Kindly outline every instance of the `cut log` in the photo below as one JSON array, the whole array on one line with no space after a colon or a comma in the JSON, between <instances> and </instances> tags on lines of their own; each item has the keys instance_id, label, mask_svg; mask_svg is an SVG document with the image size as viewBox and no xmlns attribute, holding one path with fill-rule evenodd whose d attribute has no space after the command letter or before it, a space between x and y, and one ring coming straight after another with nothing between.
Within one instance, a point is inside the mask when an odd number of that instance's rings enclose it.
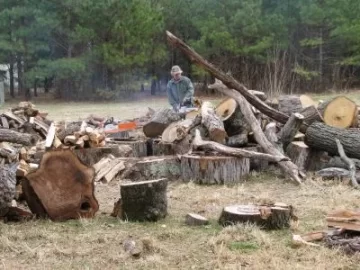
<instances>
[{"instance_id":1,"label":"cut log","mask_svg":"<svg viewBox=\"0 0 360 270\"><path fill-rule=\"evenodd\" d=\"M232 136L227 139L226 145L230 147L242 147L246 145L247 145L248 141L248 133L242 133L244 134L240 134Z\"/></svg>"},{"instance_id":2,"label":"cut log","mask_svg":"<svg viewBox=\"0 0 360 270\"><path fill-rule=\"evenodd\" d=\"M358 127L358 109L356 103L344 96L339 96L327 101L321 103L318 107L318 109L321 113L324 121L327 125L340 128Z\"/></svg>"},{"instance_id":3,"label":"cut log","mask_svg":"<svg viewBox=\"0 0 360 270\"><path fill-rule=\"evenodd\" d=\"M160 156L173 155L177 154L175 148L176 148L176 144L170 143L165 143L160 140L153 140L152 143L152 155L155 156Z\"/></svg>"},{"instance_id":4,"label":"cut log","mask_svg":"<svg viewBox=\"0 0 360 270\"><path fill-rule=\"evenodd\" d=\"M250 170L250 162L248 158L238 158L231 156L221 156L218 154L207 153L206 156L201 154L193 153L192 155L188 154L181 156L181 176L184 181L193 181L198 184L204 184L208 185L215 184L221 184L230 185L242 182L245 176L247 176Z\"/></svg>"},{"instance_id":5,"label":"cut log","mask_svg":"<svg viewBox=\"0 0 360 270\"><path fill-rule=\"evenodd\" d=\"M192 213L190 213L186 215L185 220L185 224L189 226L202 226L207 225L209 224L209 220L206 218L198 214Z\"/></svg>"},{"instance_id":6,"label":"cut log","mask_svg":"<svg viewBox=\"0 0 360 270\"><path fill-rule=\"evenodd\" d=\"M45 145L46 148L50 148L53 144L55 136L56 130L54 123L52 123L49 128L46 138Z\"/></svg>"},{"instance_id":7,"label":"cut log","mask_svg":"<svg viewBox=\"0 0 360 270\"><path fill-rule=\"evenodd\" d=\"M238 106L236 101L235 100L231 98L227 98L222 101L216 106L215 111L217 115L218 116L219 116L222 121L224 121L228 119L234 114L237 107ZM216 89L216 88L215 84L211 85L209 85L208 88L212 89ZM222 82L216 79L215 80L216 81L215 83L218 83Z\"/></svg>"},{"instance_id":8,"label":"cut log","mask_svg":"<svg viewBox=\"0 0 360 270\"><path fill-rule=\"evenodd\" d=\"M227 136L226 132L224 128L224 125L220 118L216 115L214 110L210 102L203 102L201 109L201 113L202 119L201 123L206 127L209 133L209 136L211 140L219 143L225 143L225 140Z\"/></svg>"},{"instance_id":9,"label":"cut log","mask_svg":"<svg viewBox=\"0 0 360 270\"><path fill-rule=\"evenodd\" d=\"M166 143L173 143L177 141L179 141L186 137L188 133L193 122L193 119L187 119L179 121L170 124L164 131L161 136L161 140Z\"/></svg>"},{"instance_id":10,"label":"cut log","mask_svg":"<svg viewBox=\"0 0 360 270\"><path fill-rule=\"evenodd\" d=\"M265 126L264 134L267 139L279 152L283 154L284 152L283 146L278 137L277 132L277 126L275 122L271 122Z\"/></svg>"},{"instance_id":11,"label":"cut log","mask_svg":"<svg viewBox=\"0 0 360 270\"><path fill-rule=\"evenodd\" d=\"M303 122L308 126L312 124L312 123L316 121L323 122L323 119L321 114L317 107L313 105L314 106L309 106L305 108L298 112L305 117L304 118Z\"/></svg>"},{"instance_id":12,"label":"cut log","mask_svg":"<svg viewBox=\"0 0 360 270\"><path fill-rule=\"evenodd\" d=\"M120 189L122 205L122 219L132 221L157 221L161 219L166 217L167 213L167 179L159 179L157 180L145 181L133 183L123 183L120 185Z\"/></svg>"},{"instance_id":13,"label":"cut log","mask_svg":"<svg viewBox=\"0 0 360 270\"><path fill-rule=\"evenodd\" d=\"M9 209L9 206L11 206L11 203L15 196L16 192L16 172L18 165L17 161L9 164L3 164L5 165L0 164L0 216L2 216L6 215Z\"/></svg>"},{"instance_id":14,"label":"cut log","mask_svg":"<svg viewBox=\"0 0 360 270\"><path fill-rule=\"evenodd\" d=\"M346 156L343 147L340 142L339 139L335 139L338 149L339 154L341 158L348 166L348 168L350 172L350 177L352 185L356 188L359 188L359 185L356 178L356 171L355 162Z\"/></svg>"},{"instance_id":15,"label":"cut log","mask_svg":"<svg viewBox=\"0 0 360 270\"><path fill-rule=\"evenodd\" d=\"M123 170L125 169L125 163L124 161L120 161L118 162L112 166L110 170L103 176L103 180L101 180L105 183L108 183L113 180L116 176L118 174ZM109 163L112 164L112 163L113 162Z\"/></svg>"},{"instance_id":16,"label":"cut log","mask_svg":"<svg viewBox=\"0 0 360 270\"><path fill-rule=\"evenodd\" d=\"M181 119L180 115L176 113L171 109L163 109L159 111L155 113L155 114L149 122L143 126L143 130L144 134L148 137L153 138L160 136L168 125Z\"/></svg>"},{"instance_id":17,"label":"cut log","mask_svg":"<svg viewBox=\"0 0 360 270\"><path fill-rule=\"evenodd\" d=\"M78 158L69 150L63 150L61 151L50 151L45 153L42 159L38 170L26 176L24 182L28 182L24 191L25 198L32 212L39 216L44 216L43 211L38 212L37 209L44 209L47 216L56 221L71 219L86 218L92 218L98 210L99 206L94 194L94 170L82 164Z\"/></svg>"},{"instance_id":18,"label":"cut log","mask_svg":"<svg viewBox=\"0 0 360 270\"><path fill-rule=\"evenodd\" d=\"M334 167L328 167L330 168L325 168L320 170L316 172L316 175L322 177L324 180L329 179L341 179L350 177L350 171L346 169Z\"/></svg>"},{"instance_id":19,"label":"cut log","mask_svg":"<svg viewBox=\"0 0 360 270\"><path fill-rule=\"evenodd\" d=\"M121 141L123 140L130 139L130 135L129 131L121 131L117 132L114 132L107 135L107 137L112 139L113 140L121 140Z\"/></svg>"},{"instance_id":20,"label":"cut log","mask_svg":"<svg viewBox=\"0 0 360 270\"><path fill-rule=\"evenodd\" d=\"M252 223L257 225L265 229L273 230L274 229L282 229L290 227L290 221L292 217L292 210L291 206L286 206L281 203L278 207L276 204L273 206L268 206L246 205L235 205L224 207L221 215L219 219L219 223L223 226L233 225L239 223Z\"/></svg>"},{"instance_id":21,"label":"cut log","mask_svg":"<svg viewBox=\"0 0 360 270\"><path fill-rule=\"evenodd\" d=\"M315 122L309 126L306 132L305 142L309 147L320 150L326 151L330 154L334 155L338 155L338 151L336 143L335 138L338 138L343 146L345 152L348 157L360 159L360 152L357 150L360 149L360 133L358 129L345 129L333 127L327 125L319 122Z\"/></svg>"},{"instance_id":22,"label":"cut log","mask_svg":"<svg viewBox=\"0 0 360 270\"><path fill-rule=\"evenodd\" d=\"M75 132L79 132L82 122L72 122L68 124L67 123L66 127L59 128L59 129L56 134L58 138L62 141L64 141L65 137L70 135L74 135Z\"/></svg>"},{"instance_id":23,"label":"cut log","mask_svg":"<svg viewBox=\"0 0 360 270\"><path fill-rule=\"evenodd\" d=\"M11 145L11 144L5 142L1 142L3 143L0 143L0 156L7 159L8 163L12 163L12 162L17 160L19 153L20 152Z\"/></svg>"},{"instance_id":24,"label":"cut log","mask_svg":"<svg viewBox=\"0 0 360 270\"><path fill-rule=\"evenodd\" d=\"M121 175L121 179L128 179L134 181L140 181L156 179L162 178L166 178L169 180L177 180L181 177L180 159L176 156L164 156L162 157L148 157L138 160L129 168Z\"/></svg>"},{"instance_id":25,"label":"cut log","mask_svg":"<svg viewBox=\"0 0 360 270\"><path fill-rule=\"evenodd\" d=\"M338 210L328 214L326 218L327 224L329 227L333 227L340 228L347 230L360 232L360 212L358 211L342 210Z\"/></svg>"},{"instance_id":26,"label":"cut log","mask_svg":"<svg viewBox=\"0 0 360 270\"><path fill-rule=\"evenodd\" d=\"M238 82L231 76L224 73L217 69L205 60L191 48L181 40L176 37L167 30L167 38L169 42L183 51L187 56L214 76L222 81L229 89L220 89L219 91L235 99L239 105L242 112L248 124L250 125L255 137L257 141L267 153L274 155L282 154L267 141L256 118L252 113L251 108L247 101L262 113L284 124L287 122L288 116L272 108L250 93L249 93L247 88ZM299 170L297 166L290 161L279 162L280 167L294 180L298 183L301 183L301 179L305 177Z\"/></svg>"},{"instance_id":27,"label":"cut log","mask_svg":"<svg viewBox=\"0 0 360 270\"><path fill-rule=\"evenodd\" d=\"M1 116L1 121L3 129L4 128L9 129L9 125L8 121L6 117Z\"/></svg>"},{"instance_id":28,"label":"cut log","mask_svg":"<svg viewBox=\"0 0 360 270\"><path fill-rule=\"evenodd\" d=\"M8 142L30 146L34 145L37 143L38 139L36 136L30 134L22 133L17 132L12 130L6 129L0 129L0 142Z\"/></svg>"},{"instance_id":29,"label":"cut log","mask_svg":"<svg viewBox=\"0 0 360 270\"><path fill-rule=\"evenodd\" d=\"M306 95L299 95L301 96L295 95L283 95L285 96L281 96L278 98L279 106L279 111L283 112L285 114L290 116L293 113L295 113L299 112L304 108L311 106L316 106L316 102L312 100L312 98Z\"/></svg>"},{"instance_id":30,"label":"cut log","mask_svg":"<svg viewBox=\"0 0 360 270\"><path fill-rule=\"evenodd\" d=\"M215 142L207 141L202 140L201 136L199 131L197 131L193 140L192 145L194 150L201 148L203 150L207 150L214 151L227 155L243 158L253 158L262 159L275 162L279 162L284 160L288 160L288 158L283 156L274 156L267 154L256 152L240 149L229 147L223 145Z\"/></svg>"},{"instance_id":31,"label":"cut log","mask_svg":"<svg viewBox=\"0 0 360 270\"><path fill-rule=\"evenodd\" d=\"M132 151L132 156L137 157L145 157L148 155L147 152L147 142L143 140L140 140L136 141L115 141L108 144L111 145L126 146L131 147Z\"/></svg>"},{"instance_id":32,"label":"cut log","mask_svg":"<svg viewBox=\"0 0 360 270\"><path fill-rule=\"evenodd\" d=\"M296 141L289 144L286 150L286 153L293 162L298 166L300 170L306 171L308 167L309 159L310 161L311 150L304 142L300 141Z\"/></svg>"},{"instance_id":33,"label":"cut log","mask_svg":"<svg viewBox=\"0 0 360 270\"><path fill-rule=\"evenodd\" d=\"M278 134L279 142L283 145L283 149L286 150L287 146L292 142L294 138L301 126L304 118L305 117L298 113L292 113L289 119L282 129L280 131Z\"/></svg>"}]
</instances>

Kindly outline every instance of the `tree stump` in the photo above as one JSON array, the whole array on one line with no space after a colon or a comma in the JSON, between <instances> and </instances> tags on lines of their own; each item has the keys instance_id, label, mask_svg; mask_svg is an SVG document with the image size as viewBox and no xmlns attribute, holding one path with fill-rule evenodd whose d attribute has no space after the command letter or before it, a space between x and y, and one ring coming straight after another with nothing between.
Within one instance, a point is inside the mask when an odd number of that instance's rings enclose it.
<instances>
[{"instance_id":1,"label":"tree stump","mask_svg":"<svg viewBox=\"0 0 360 270\"><path fill-rule=\"evenodd\" d=\"M132 152L134 157L146 157L147 155L147 142L143 140L139 140L137 141L117 141L111 142L111 145L126 146L128 146L132 148Z\"/></svg>"},{"instance_id":2,"label":"tree stump","mask_svg":"<svg viewBox=\"0 0 360 270\"><path fill-rule=\"evenodd\" d=\"M224 207L218 222L223 226L233 225L239 223L248 223L255 224L265 229L269 229L269 230L289 228L290 226L290 221L293 215L292 212L292 207L282 204L277 204L270 206L244 205L235 205Z\"/></svg>"},{"instance_id":3,"label":"tree stump","mask_svg":"<svg viewBox=\"0 0 360 270\"><path fill-rule=\"evenodd\" d=\"M141 181L153 179L166 178L169 180L175 180L179 179L181 175L180 162L177 156L163 156L161 157L149 157L143 158L135 162L134 162L133 166L129 167L124 173L121 177L124 179L129 179L133 181Z\"/></svg>"},{"instance_id":4,"label":"tree stump","mask_svg":"<svg viewBox=\"0 0 360 270\"><path fill-rule=\"evenodd\" d=\"M307 128L305 142L309 147L320 150L326 151L330 154L334 155L338 155L338 151L336 142L334 138L338 138L343 146L346 154L348 157L360 159L360 152L357 150L360 149L360 134L358 129L346 129L333 127L319 122L315 122Z\"/></svg>"},{"instance_id":5,"label":"tree stump","mask_svg":"<svg viewBox=\"0 0 360 270\"><path fill-rule=\"evenodd\" d=\"M301 96L295 95L283 95L285 96L281 96L278 98L279 106L279 111L289 116L293 113L300 112L302 109L316 104L312 99L312 98L306 95L299 95Z\"/></svg>"},{"instance_id":6,"label":"tree stump","mask_svg":"<svg viewBox=\"0 0 360 270\"><path fill-rule=\"evenodd\" d=\"M218 154L200 153L195 153L190 155L186 154L181 157L181 175L183 180L187 181L191 180L199 184L234 184L242 182L244 178L250 172L250 162L249 158L239 158L231 156L222 156Z\"/></svg>"},{"instance_id":7,"label":"tree stump","mask_svg":"<svg viewBox=\"0 0 360 270\"><path fill-rule=\"evenodd\" d=\"M146 181L138 182L122 183L120 186L122 214L122 219L132 221L158 221L158 220L166 217L167 213L167 179L159 179L157 180Z\"/></svg>"},{"instance_id":8,"label":"tree stump","mask_svg":"<svg viewBox=\"0 0 360 270\"><path fill-rule=\"evenodd\" d=\"M86 218L92 218L98 210L99 206L94 194L94 170L82 164L73 152L69 150L63 150L61 151L50 151L45 153L42 159L38 170L28 174L24 179L23 184L25 198L32 212L41 217L48 216L55 221L60 221L69 219Z\"/></svg>"},{"instance_id":9,"label":"tree stump","mask_svg":"<svg viewBox=\"0 0 360 270\"><path fill-rule=\"evenodd\" d=\"M159 111L155 113L155 114L150 121L143 126L143 131L146 136L150 138L154 138L160 136L168 125L169 125L173 122L179 121L181 119L180 115L175 112L171 109L163 109Z\"/></svg>"},{"instance_id":10,"label":"tree stump","mask_svg":"<svg viewBox=\"0 0 360 270\"><path fill-rule=\"evenodd\" d=\"M175 149L176 145L172 143L167 143L163 142L160 140L153 140L152 143L152 155L155 156L162 156L171 155L175 155L176 153Z\"/></svg>"},{"instance_id":11,"label":"tree stump","mask_svg":"<svg viewBox=\"0 0 360 270\"><path fill-rule=\"evenodd\" d=\"M185 220L185 224L189 226L201 226L209 224L209 220L206 218L200 215L194 213L190 213L186 215Z\"/></svg>"},{"instance_id":12,"label":"tree stump","mask_svg":"<svg viewBox=\"0 0 360 270\"><path fill-rule=\"evenodd\" d=\"M318 109L322 116L325 123L330 126L335 127L341 128L358 127L358 108L356 103L344 96L339 96L319 104Z\"/></svg>"},{"instance_id":13,"label":"tree stump","mask_svg":"<svg viewBox=\"0 0 360 270\"><path fill-rule=\"evenodd\" d=\"M291 143L290 143L286 150L286 153L294 163L298 166L300 170L306 170L309 157L311 151L307 145L304 142L300 141L296 141Z\"/></svg>"}]
</instances>

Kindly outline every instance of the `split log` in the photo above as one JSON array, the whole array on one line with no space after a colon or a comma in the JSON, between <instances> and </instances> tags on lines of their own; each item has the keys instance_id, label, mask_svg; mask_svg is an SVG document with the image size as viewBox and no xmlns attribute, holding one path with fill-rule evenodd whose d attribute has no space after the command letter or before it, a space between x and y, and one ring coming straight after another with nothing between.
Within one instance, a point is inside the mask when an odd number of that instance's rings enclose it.
<instances>
[{"instance_id":1,"label":"split log","mask_svg":"<svg viewBox=\"0 0 360 270\"><path fill-rule=\"evenodd\" d=\"M332 99L319 104L318 109L320 111L324 121L329 126L341 128L358 127L358 108L356 103L344 96L339 96Z\"/></svg>"},{"instance_id":2,"label":"split log","mask_svg":"<svg viewBox=\"0 0 360 270\"><path fill-rule=\"evenodd\" d=\"M155 114L149 122L143 126L143 131L146 136L150 138L154 138L160 136L168 125L181 119L180 115L175 112L171 109L163 109L159 111L155 113Z\"/></svg>"},{"instance_id":3,"label":"split log","mask_svg":"<svg viewBox=\"0 0 360 270\"><path fill-rule=\"evenodd\" d=\"M360 232L360 212L358 211L344 210L338 210L328 214L326 218L327 224L329 227L333 227L340 228L347 230Z\"/></svg>"},{"instance_id":4,"label":"split log","mask_svg":"<svg viewBox=\"0 0 360 270\"><path fill-rule=\"evenodd\" d=\"M168 31L166 31L168 42L177 47L194 62L203 68L215 77L222 81L229 89L234 89L243 95L247 101L261 112L266 115L275 120L283 124L285 124L288 118L288 116L274 109L261 100L257 97L250 93L248 89L237 81L231 76L219 70L205 60L197 53L191 48L181 40Z\"/></svg>"},{"instance_id":5,"label":"split log","mask_svg":"<svg viewBox=\"0 0 360 270\"><path fill-rule=\"evenodd\" d=\"M109 155L103 158L98 162L91 167L93 167L95 171L95 175L97 175L100 170L104 167L108 165L114 158L115 160L115 157L113 155L109 154Z\"/></svg>"},{"instance_id":6,"label":"split log","mask_svg":"<svg viewBox=\"0 0 360 270\"><path fill-rule=\"evenodd\" d=\"M252 223L269 230L289 228L290 226L290 221L292 217L292 207L282 204L270 206L244 205L236 205L228 206L224 208L219 219L219 223L223 226L233 225L239 223Z\"/></svg>"},{"instance_id":7,"label":"split log","mask_svg":"<svg viewBox=\"0 0 360 270\"><path fill-rule=\"evenodd\" d=\"M166 143L173 143L177 141L179 141L186 137L188 133L193 122L193 119L187 119L179 121L170 124L164 131L161 136L161 140Z\"/></svg>"},{"instance_id":8,"label":"split log","mask_svg":"<svg viewBox=\"0 0 360 270\"><path fill-rule=\"evenodd\" d=\"M160 179L156 180L138 182L122 183L120 187L122 206L122 219L132 221L158 221L158 220L166 217L167 213L167 179Z\"/></svg>"},{"instance_id":9,"label":"split log","mask_svg":"<svg viewBox=\"0 0 360 270\"><path fill-rule=\"evenodd\" d=\"M126 146L131 147L132 151L132 156L137 157L144 157L148 156L147 149L147 142L143 140L140 140L136 141L115 141L108 144L111 145Z\"/></svg>"},{"instance_id":10,"label":"split log","mask_svg":"<svg viewBox=\"0 0 360 270\"><path fill-rule=\"evenodd\" d=\"M219 143L225 143L225 140L227 136L226 132L224 128L224 125L220 118L215 114L215 111L212 106L210 102L203 102L201 109L201 113L202 119L201 123L206 127L209 133L209 136L211 140Z\"/></svg>"},{"instance_id":11,"label":"split log","mask_svg":"<svg viewBox=\"0 0 360 270\"><path fill-rule=\"evenodd\" d=\"M122 158L116 158L114 159L109 159L109 162L104 163L102 167L98 170L97 170L94 181L96 182L101 180L105 183L109 183L118 173L125 169L125 167L124 162ZM93 168L96 170L97 166Z\"/></svg>"},{"instance_id":12,"label":"split log","mask_svg":"<svg viewBox=\"0 0 360 270\"><path fill-rule=\"evenodd\" d=\"M277 126L275 122L271 122L265 126L264 134L266 139L282 154L284 153L284 150L283 145L280 141L277 134Z\"/></svg>"},{"instance_id":13,"label":"split log","mask_svg":"<svg viewBox=\"0 0 360 270\"><path fill-rule=\"evenodd\" d=\"M55 127L54 123L52 123L49 128L46 138L45 145L46 148L50 148L53 144L55 136L56 131L56 127Z\"/></svg>"},{"instance_id":14,"label":"split log","mask_svg":"<svg viewBox=\"0 0 360 270\"><path fill-rule=\"evenodd\" d=\"M314 100L310 97L306 95L299 95L301 96L295 95L283 95L285 96L281 96L278 98L279 106L279 111L284 113L285 114L290 116L292 113L296 113L301 111L302 109L311 106L315 106L316 104Z\"/></svg>"},{"instance_id":15,"label":"split log","mask_svg":"<svg viewBox=\"0 0 360 270\"><path fill-rule=\"evenodd\" d=\"M8 121L6 117L1 116L0 119L1 119L2 127L8 129L9 129L9 125Z\"/></svg>"},{"instance_id":16,"label":"split log","mask_svg":"<svg viewBox=\"0 0 360 270\"><path fill-rule=\"evenodd\" d=\"M129 179L133 181L139 181L150 180L154 179L165 178L169 180L177 180L181 176L180 159L176 156L165 156L161 157L148 157L140 159L135 161L131 167L127 168L125 172L121 176L122 179Z\"/></svg>"},{"instance_id":17,"label":"split log","mask_svg":"<svg viewBox=\"0 0 360 270\"><path fill-rule=\"evenodd\" d=\"M0 142L8 142L30 146L35 145L38 139L36 136L30 134L22 133L17 132L12 130L6 129L0 129Z\"/></svg>"},{"instance_id":18,"label":"split log","mask_svg":"<svg viewBox=\"0 0 360 270\"><path fill-rule=\"evenodd\" d=\"M201 136L199 131L197 131L193 140L192 145L194 150L201 148L202 150L206 150L215 151L226 155L238 157L243 158L251 158L262 159L274 162L278 162L286 160L288 160L288 158L284 156L273 156L269 154L267 154L256 152L240 149L225 146L221 144L215 142L207 141L202 140Z\"/></svg>"},{"instance_id":19,"label":"split log","mask_svg":"<svg viewBox=\"0 0 360 270\"><path fill-rule=\"evenodd\" d=\"M98 210L99 206L94 194L94 170L82 164L78 158L69 150L51 151L45 153L42 159L38 170L27 175L24 179L25 185L23 186L25 198L29 207L33 213L40 217L49 216L52 220L57 221L81 218L92 218Z\"/></svg>"},{"instance_id":20,"label":"split log","mask_svg":"<svg viewBox=\"0 0 360 270\"><path fill-rule=\"evenodd\" d=\"M327 125L319 122L315 122L309 126L306 132L305 136L305 142L309 147L320 150L326 151L330 154L337 155L338 151L336 143L335 138L338 138L343 146L345 152L348 157L360 159L360 152L357 150L360 149L360 133L358 129L345 129L333 127Z\"/></svg>"},{"instance_id":21,"label":"split log","mask_svg":"<svg viewBox=\"0 0 360 270\"><path fill-rule=\"evenodd\" d=\"M283 145L283 149L286 150L287 146L292 142L296 134L300 128L302 124L304 118L305 117L298 113L293 113L287 122L277 135L279 139L279 142Z\"/></svg>"},{"instance_id":22,"label":"split log","mask_svg":"<svg viewBox=\"0 0 360 270\"><path fill-rule=\"evenodd\" d=\"M185 220L185 224L189 226L203 226L209 224L209 220L206 218L200 215L194 213L190 213L186 215Z\"/></svg>"},{"instance_id":23,"label":"split log","mask_svg":"<svg viewBox=\"0 0 360 270\"><path fill-rule=\"evenodd\" d=\"M359 188L359 185L356 178L356 171L355 162L348 158L345 153L343 147L340 142L339 139L335 139L337 146L339 154L341 158L348 166L350 173L350 177L352 184L355 188Z\"/></svg>"},{"instance_id":24,"label":"split log","mask_svg":"<svg viewBox=\"0 0 360 270\"><path fill-rule=\"evenodd\" d=\"M168 41L179 48L190 58L199 65L209 72L215 77L221 80L229 89L220 89L219 91L236 100L248 124L250 125L255 137L257 141L267 153L277 156L282 154L272 144L267 141L256 118L252 113L251 108L247 101L257 109L266 115L284 124L285 124L289 117L282 113L275 110L250 93L249 93L247 88L238 82L231 76L224 73L217 69L205 60L191 48L168 31L167 34ZM299 170L297 166L290 161L284 161L279 163L279 166L294 180L298 183L301 183L301 179L305 177ZM236 91L231 89L236 89Z\"/></svg>"},{"instance_id":25,"label":"split log","mask_svg":"<svg viewBox=\"0 0 360 270\"><path fill-rule=\"evenodd\" d=\"M238 158L231 156L221 156L217 154L216 155L208 153L205 155L195 153L193 154L188 154L181 156L181 176L184 181L193 181L198 184L204 184L208 185L215 184L221 184L230 185L242 182L250 170L250 162L248 158Z\"/></svg>"}]
</instances>

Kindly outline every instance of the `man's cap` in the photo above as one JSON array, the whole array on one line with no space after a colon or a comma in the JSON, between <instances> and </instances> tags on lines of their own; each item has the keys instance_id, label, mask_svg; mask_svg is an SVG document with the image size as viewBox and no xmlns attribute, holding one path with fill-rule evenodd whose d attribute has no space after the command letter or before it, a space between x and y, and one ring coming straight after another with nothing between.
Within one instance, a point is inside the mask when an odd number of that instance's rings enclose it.
<instances>
[{"instance_id":1,"label":"man's cap","mask_svg":"<svg viewBox=\"0 0 360 270\"><path fill-rule=\"evenodd\" d=\"M171 70L171 74L175 74L182 73L183 72L179 66L177 65L176 65L172 67Z\"/></svg>"}]
</instances>

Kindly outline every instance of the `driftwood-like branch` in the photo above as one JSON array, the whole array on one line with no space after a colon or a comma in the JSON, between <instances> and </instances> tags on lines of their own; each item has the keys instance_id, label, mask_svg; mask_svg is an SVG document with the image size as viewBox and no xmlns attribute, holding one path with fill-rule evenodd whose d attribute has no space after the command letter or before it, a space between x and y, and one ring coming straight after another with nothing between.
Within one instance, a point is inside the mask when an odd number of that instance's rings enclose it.
<instances>
[{"instance_id":1,"label":"driftwood-like branch","mask_svg":"<svg viewBox=\"0 0 360 270\"><path fill-rule=\"evenodd\" d=\"M223 145L222 144L210 141L204 141L201 137L200 132L201 131L197 130L195 132L195 136L192 143L192 147L193 147L195 151L196 149L201 147L203 149L211 150L219 152L225 154L238 157L253 158L261 159L274 162L277 162L289 160L290 159L284 156L275 156L268 154L251 151L245 150L238 148L234 148Z\"/></svg>"},{"instance_id":2,"label":"driftwood-like branch","mask_svg":"<svg viewBox=\"0 0 360 270\"><path fill-rule=\"evenodd\" d=\"M286 115L272 108L264 102L254 95L249 92L247 88L236 80L231 76L219 70L214 66L208 62L181 40L168 31L166 31L168 41L173 45L177 47L193 61L220 80L230 89L235 89L245 97L247 101L261 112L266 115L275 120L283 124L285 124L289 117Z\"/></svg>"},{"instance_id":3,"label":"driftwood-like branch","mask_svg":"<svg viewBox=\"0 0 360 270\"><path fill-rule=\"evenodd\" d=\"M339 154L341 158L348 166L350 172L350 176L352 184L355 188L359 188L359 185L356 178L356 169L354 161L347 157L345 153L344 149L339 139L336 138L335 140L337 145Z\"/></svg>"},{"instance_id":4,"label":"driftwood-like branch","mask_svg":"<svg viewBox=\"0 0 360 270\"><path fill-rule=\"evenodd\" d=\"M287 122L278 134L279 141L282 143L284 151L285 149L286 151L287 146L292 142L296 134L300 128L304 119L304 116L298 113L293 113Z\"/></svg>"}]
</instances>

